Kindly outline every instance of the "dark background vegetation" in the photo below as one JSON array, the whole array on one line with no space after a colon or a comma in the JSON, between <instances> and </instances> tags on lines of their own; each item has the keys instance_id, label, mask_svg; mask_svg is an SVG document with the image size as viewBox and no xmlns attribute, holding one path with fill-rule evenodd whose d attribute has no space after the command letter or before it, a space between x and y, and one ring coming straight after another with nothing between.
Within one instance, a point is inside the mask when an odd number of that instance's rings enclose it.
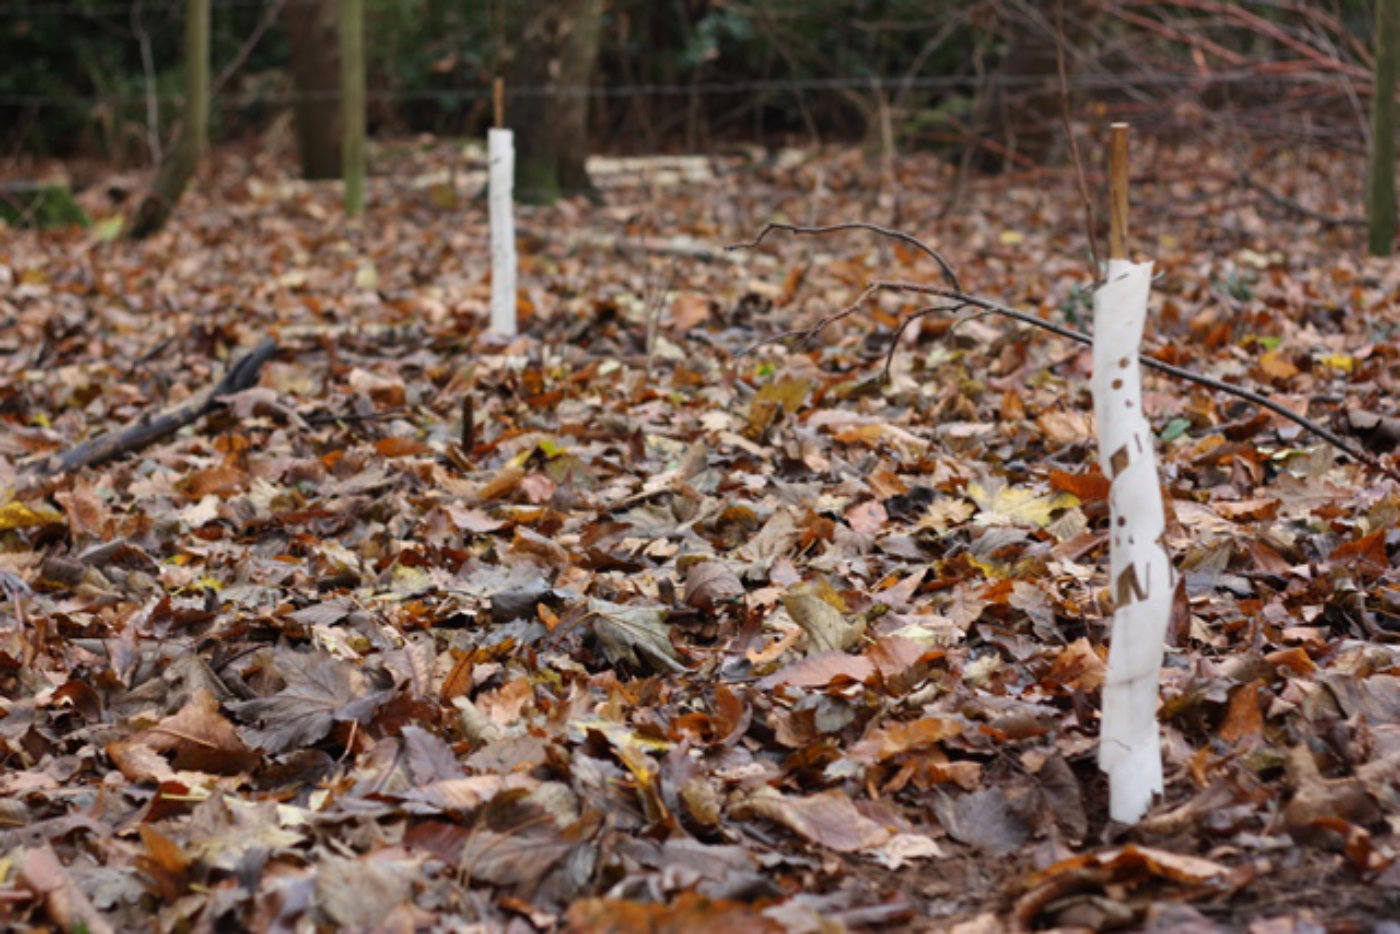
<instances>
[{"instance_id":1,"label":"dark background vegetation","mask_svg":"<svg viewBox=\"0 0 1400 934\"><path fill-rule=\"evenodd\" d=\"M594 148L617 150L701 149L738 140L766 143L879 137L886 114L889 132L903 145L942 146L979 139L1042 159L1053 138L1058 114L1055 3L1038 0L615 0L607 5L590 115ZM1132 112L1137 126L1164 130L1191 125L1228 104L1269 104L1269 113L1254 112L1256 129L1301 133L1295 113L1308 112L1308 130L1362 138L1347 66L1364 70L1374 8L1370 0L1138 3L1127 0L1065 0L1064 21L1067 72L1078 101ZM4 155L95 155L135 167L150 163L155 139L167 138L179 112L182 4L165 0L10 0L0 10L0 139ZM514 24L528 4L447 0L367 0L372 133L476 134L489 122L489 81L508 65ZM284 112L291 93L286 36L271 0L213 0L213 69L216 76L236 64L215 97L212 126L215 143L263 131ZM1320 60L1299 54L1291 39L1323 51ZM1303 71L1317 79L1301 90L1294 86ZM270 19L255 45L247 42Z\"/></svg>"}]
</instances>

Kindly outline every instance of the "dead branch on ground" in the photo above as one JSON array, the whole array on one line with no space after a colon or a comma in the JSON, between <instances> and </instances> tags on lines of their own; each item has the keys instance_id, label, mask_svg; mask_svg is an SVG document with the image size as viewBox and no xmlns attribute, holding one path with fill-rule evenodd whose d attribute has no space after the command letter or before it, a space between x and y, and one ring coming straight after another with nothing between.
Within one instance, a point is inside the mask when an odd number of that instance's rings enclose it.
<instances>
[{"instance_id":1,"label":"dead branch on ground","mask_svg":"<svg viewBox=\"0 0 1400 934\"><path fill-rule=\"evenodd\" d=\"M856 229L873 231L913 246L938 262L949 285L940 286L909 281L880 279L871 281L854 302L821 318L810 327L790 331L747 347L740 355L751 352L759 346L791 339L799 346L811 340L832 324L855 313L874 295L883 292L932 296L943 301L911 312L899 324L886 357L886 374L899 338L913 320L938 312L957 312L969 307L1027 324L1083 345L1092 346L1093 337L1080 331L1048 321L993 300L964 292L952 268L937 252L912 235L862 222L853 222L819 227L796 227L792 225L769 223L753 241L729 245L730 250L750 249L759 245L769 232L780 230L802 234L824 234ZM1139 360L1142 365L1166 374L1249 402L1297 425L1350 458L1400 482L1400 471L1313 420L1298 414L1260 393L1141 354Z\"/></svg>"},{"instance_id":2,"label":"dead branch on ground","mask_svg":"<svg viewBox=\"0 0 1400 934\"><path fill-rule=\"evenodd\" d=\"M256 385L262 367L278 350L277 342L271 337L262 340L250 350L234 360L218 383L206 394L153 417L148 417L117 431L105 433L43 460L30 469L36 474L63 474L104 462L124 454L140 450L174 433L221 407L226 397Z\"/></svg>"},{"instance_id":3,"label":"dead branch on ground","mask_svg":"<svg viewBox=\"0 0 1400 934\"><path fill-rule=\"evenodd\" d=\"M1306 219L1314 221L1326 227L1365 227L1367 223L1365 218L1360 216L1334 216L1308 207L1300 202L1279 193L1257 181L1247 170L1241 170L1237 178L1241 186L1260 195L1267 201L1276 207Z\"/></svg>"}]
</instances>

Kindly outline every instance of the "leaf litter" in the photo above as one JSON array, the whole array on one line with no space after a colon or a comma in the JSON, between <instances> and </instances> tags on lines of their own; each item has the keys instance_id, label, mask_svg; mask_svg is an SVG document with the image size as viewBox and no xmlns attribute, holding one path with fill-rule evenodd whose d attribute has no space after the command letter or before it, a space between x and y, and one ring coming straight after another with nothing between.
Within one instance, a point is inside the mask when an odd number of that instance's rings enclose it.
<instances>
[{"instance_id":1,"label":"leaf litter","mask_svg":"<svg viewBox=\"0 0 1400 934\"><path fill-rule=\"evenodd\" d=\"M165 234L136 245L80 231L0 234L0 573L1 882L6 923L100 930L303 927L831 930L926 925L965 932L1023 926L1341 929L1400 914L1400 578L1395 569L1400 499L1391 481L1338 459L1281 419L1149 373L1144 387L1161 448L1171 547L1183 575L1161 694L1167 792L1135 829L1108 824L1094 755L1106 646L1106 482L1093 465L1086 354L1005 322L923 319L904 332L887 385L874 379L904 306L888 295L795 348L763 342L847 305L873 277L937 278L910 250L866 239L775 241L721 264L605 249L604 241L741 241L771 217L864 216L883 177L855 151L827 150L777 170L743 162L690 191L612 190L610 205L520 209L533 230L586 225L602 236L569 243L522 238L521 338L483 335L489 291L483 210L447 210L378 186L364 226L337 224L334 187L285 186L285 165L222 161ZM1170 210L1177 201L1219 198L1234 170L1208 151L1154 146L1134 227L1159 269L1149 342L1163 358L1259 387L1382 454L1393 446L1400 276L1390 264L1357 260L1354 233L1270 216L1267 202L1225 201L1205 224ZM1081 315L1081 212L1069 173L968 181L967 207L920 231L978 292L1054 321ZM75 472L43 473L54 454L205 394L241 352L276 338L258 381L149 447ZM953 170L912 154L896 172L906 218L938 216ZM1325 201L1357 184L1342 164L1299 153L1291 170ZM649 303L676 262L675 291Z\"/></svg>"}]
</instances>

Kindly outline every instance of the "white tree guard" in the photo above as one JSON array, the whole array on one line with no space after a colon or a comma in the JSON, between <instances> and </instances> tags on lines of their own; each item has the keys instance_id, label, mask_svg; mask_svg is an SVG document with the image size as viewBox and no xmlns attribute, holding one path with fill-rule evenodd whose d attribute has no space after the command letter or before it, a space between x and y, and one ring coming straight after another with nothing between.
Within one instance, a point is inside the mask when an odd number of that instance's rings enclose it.
<instances>
[{"instance_id":1,"label":"white tree guard","mask_svg":"<svg viewBox=\"0 0 1400 934\"><path fill-rule=\"evenodd\" d=\"M1111 818L1128 824L1139 820L1163 786L1159 730L1156 718L1159 676L1175 584L1174 571L1165 544L1165 521L1152 433L1142 409L1139 357L1153 264L1110 260L1107 281L1095 294L1092 388L1100 447L1099 457L1102 470L1111 481L1109 497L1112 528L1110 584L1114 607L1107 677L1103 692L1099 766L1109 777Z\"/></svg>"},{"instance_id":2,"label":"white tree guard","mask_svg":"<svg viewBox=\"0 0 1400 934\"><path fill-rule=\"evenodd\" d=\"M488 131L488 190L491 264L491 331L506 336L517 335L516 307L517 303L516 277L517 263L513 218L513 188L514 166L513 133L507 129L493 128Z\"/></svg>"}]
</instances>

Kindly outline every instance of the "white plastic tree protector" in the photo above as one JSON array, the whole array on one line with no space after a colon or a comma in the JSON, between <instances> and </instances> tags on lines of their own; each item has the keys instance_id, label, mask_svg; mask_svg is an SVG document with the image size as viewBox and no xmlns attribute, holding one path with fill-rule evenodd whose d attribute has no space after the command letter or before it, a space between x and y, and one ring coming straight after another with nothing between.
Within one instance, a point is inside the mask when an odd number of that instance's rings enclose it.
<instances>
[{"instance_id":1,"label":"white plastic tree protector","mask_svg":"<svg viewBox=\"0 0 1400 934\"><path fill-rule=\"evenodd\" d=\"M491 332L512 337L517 333L516 308L516 284L517 262L513 218L513 188L514 166L513 133L509 129L491 128L488 132L488 197L491 267Z\"/></svg>"},{"instance_id":2,"label":"white plastic tree protector","mask_svg":"<svg viewBox=\"0 0 1400 934\"><path fill-rule=\"evenodd\" d=\"M1156 717L1160 668L1174 589L1174 572L1165 544L1165 523L1152 432L1142 410L1140 352L1153 264L1114 259L1109 261L1107 281L1095 294L1092 386L1103 473L1110 479L1111 563L1110 586L1114 608L1106 682L1103 689L1099 766L1109 777L1111 818L1129 824L1141 818L1163 786L1159 730Z\"/></svg>"}]
</instances>

